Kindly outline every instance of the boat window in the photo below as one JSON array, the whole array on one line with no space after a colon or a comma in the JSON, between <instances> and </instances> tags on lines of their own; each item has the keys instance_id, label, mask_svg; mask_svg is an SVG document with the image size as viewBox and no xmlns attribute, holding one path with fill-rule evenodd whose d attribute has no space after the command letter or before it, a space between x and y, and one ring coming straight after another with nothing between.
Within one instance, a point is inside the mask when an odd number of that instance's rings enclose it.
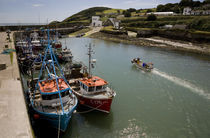
<instances>
[{"instance_id":1,"label":"boat window","mask_svg":"<svg viewBox=\"0 0 210 138\"><path fill-rule=\"evenodd\" d=\"M105 85L104 84L103 89L106 89L107 85Z\"/></svg>"},{"instance_id":2,"label":"boat window","mask_svg":"<svg viewBox=\"0 0 210 138\"><path fill-rule=\"evenodd\" d=\"M102 88L102 86L96 86L96 91L103 89Z\"/></svg>"},{"instance_id":3,"label":"boat window","mask_svg":"<svg viewBox=\"0 0 210 138\"><path fill-rule=\"evenodd\" d=\"M42 95L42 99L45 100L51 100L52 99L52 95Z\"/></svg>"},{"instance_id":4,"label":"boat window","mask_svg":"<svg viewBox=\"0 0 210 138\"><path fill-rule=\"evenodd\" d=\"M61 93L61 96L64 97L67 95L68 95L68 90L66 91Z\"/></svg>"},{"instance_id":5,"label":"boat window","mask_svg":"<svg viewBox=\"0 0 210 138\"><path fill-rule=\"evenodd\" d=\"M61 95L61 97L64 97L65 96L65 92L62 92Z\"/></svg>"},{"instance_id":6,"label":"boat window","mask_svg":"<svg viewBox=\"0 0 210 138\"><path fill-rule=\"evenodd\" d=\"M51 94L51 99L55 99L59 98L59 94L53 94L52 96Z\"/></svg>"},{"instance_id":7,"label":"boat window","mask_svg":"<svg viewBox=\"0 0 210 138\"><path fill-rule=\"evenodd\" d=\"M88 91L90 92L94 91L94 87L89 87Z\"/></svg>"},{"instance_id":8,"label":"boat window","mask_svg":"<svg viewBox=\"0 0 210 138\"><path fill-rule=\"evenodd\" d=\"M48 99L47 95L42 95L42 99L44 100L48 100Z\"/></svg>"}]
</instances>

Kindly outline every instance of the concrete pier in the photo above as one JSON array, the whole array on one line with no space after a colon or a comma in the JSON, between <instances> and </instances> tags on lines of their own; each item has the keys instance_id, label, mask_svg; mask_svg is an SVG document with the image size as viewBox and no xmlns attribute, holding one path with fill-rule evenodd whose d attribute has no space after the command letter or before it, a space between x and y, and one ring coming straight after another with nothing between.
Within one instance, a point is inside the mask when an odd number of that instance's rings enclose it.
<instances>
[{"instance_id":1,"label":"concrete pier","mask_svg":"<svg viewBox=\"0 0 210 138\"><path fill-rule=\"evenodd\" d=\"M10 48L15 49L13 39L12 40L13 33L9 34L11 35L12 42L8 42L6 39L8 35L4 32L0 32L0 64L6 64L6 69L0 70L0 137L5 138L32 138L33 136L33 132L30 123L27 111L23 93L20 77L17 60L15 51L13 54L1 54L1 52L5 49L5 45L7 45L9 49Z\"/></svg>"}]
</instances>

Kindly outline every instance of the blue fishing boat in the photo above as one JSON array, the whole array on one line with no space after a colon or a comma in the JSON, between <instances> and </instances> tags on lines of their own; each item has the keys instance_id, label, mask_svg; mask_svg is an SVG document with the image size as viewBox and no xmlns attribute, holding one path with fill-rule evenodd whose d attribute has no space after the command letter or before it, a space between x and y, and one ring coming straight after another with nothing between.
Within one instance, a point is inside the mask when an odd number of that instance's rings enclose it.
<instances>
[{"instance_id":1,"label":"blue fishing boat","mask_svg":"<svg viewBox=\"0 0 210 138\"><path fill-rule=\"evenodd\" d=\"M71 89L66 79L56 58L52 49L52 47L50 44L49 34L49 30L47 31L48 35L48 45L45 51L45 53L44 57L42 61L42 67L41 67L38 79L36 82L33 82L35 85L29 93L29 97L33 113L33 117L38 120L40 120L43 122L47 122L50 126L55 128L64 132L66 130L73 112L76 108L78 101L75 95L73 94ZM33 78L32 81L36 81Z\"/></svg>"}]
</instances>

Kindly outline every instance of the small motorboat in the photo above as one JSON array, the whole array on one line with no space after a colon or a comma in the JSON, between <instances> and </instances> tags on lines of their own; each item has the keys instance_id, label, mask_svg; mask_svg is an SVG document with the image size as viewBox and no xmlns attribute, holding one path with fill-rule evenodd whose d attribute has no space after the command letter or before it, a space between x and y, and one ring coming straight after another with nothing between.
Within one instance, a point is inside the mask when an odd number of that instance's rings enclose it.
<instances>
[{"instance_id":1,"label":"small motorboat","mask_svg":"<svg viewBox=\"0 0 210 138\"><path fill-rule=\"evenodd\" d=\"M141 58L135 58L131 60L131 63L137 67L145 71L150 72L153 68L153 63L149 62L151 63L146 63L141 60L139 59Z\"/></svg>"}]
</instances>

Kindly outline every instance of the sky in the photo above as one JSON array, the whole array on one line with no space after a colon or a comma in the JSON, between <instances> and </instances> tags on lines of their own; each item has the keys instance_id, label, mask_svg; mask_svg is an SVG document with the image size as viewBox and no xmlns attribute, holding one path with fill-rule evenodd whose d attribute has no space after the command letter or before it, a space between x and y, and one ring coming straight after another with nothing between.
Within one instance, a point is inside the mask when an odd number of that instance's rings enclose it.
<instances>
[{"instance_id":1,"label":"sky","mask_svg":"<svg viewBox=\"0 0 210 138\"><path fill-rule=\"evenodd\" d=\"M45 23L50 22L55 20L60 21L61 21L70 16L82 10L92 7L100 6L114 8L126 9L131 8L141 9L142 8L153 8L160 4L173 3L179 2L181 0L0 0L0 23Z\"/></svg>"}]
</instances>

